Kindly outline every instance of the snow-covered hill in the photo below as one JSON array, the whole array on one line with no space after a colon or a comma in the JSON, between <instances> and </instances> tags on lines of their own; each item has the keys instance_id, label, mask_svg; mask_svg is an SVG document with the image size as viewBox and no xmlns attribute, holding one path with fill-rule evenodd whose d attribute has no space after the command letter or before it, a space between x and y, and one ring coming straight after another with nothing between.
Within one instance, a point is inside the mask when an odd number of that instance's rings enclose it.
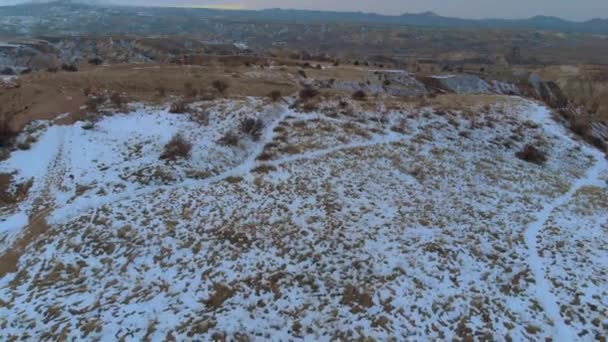
<instances>
[{"instance_id":1,"label":"snow-covered hill","mask_svg":"<svg viewBox=\"0 0 608 342\"><path fill-rule=\"evenodd\" d=\"M226 337L232 340L319 340L371 338L383 340L476 338L494 340L594 340L608 332L608 163L602 153L571 136L542 104L519 98L478 96L478 100L489 104L465 111L392 102L381 105L341 104L325 102L317 112L303 113L255 98L202 104L196 115L170 113L164 109L135 106L130 112L104 117L91 129L83 123L66 126L39 124L28 133L37 140L29 150L17 152L0 165L0 173L12 173L14 188L33 179L28 197L5 213L0 224L4 250L20 257L12 270L0 278L0 337L42 339L207 340ZM190 159L170 162L158 159L166 143L178 131L194 144ZM236 145L221 142L228 132L238 132L241 120L259 117L265 124L258 140L241 132ZM515 157L528 144L546 152L547 161L539 165ZM43 231L24 251L13 248L33 228Z\"/></svg>"}]
</instances>

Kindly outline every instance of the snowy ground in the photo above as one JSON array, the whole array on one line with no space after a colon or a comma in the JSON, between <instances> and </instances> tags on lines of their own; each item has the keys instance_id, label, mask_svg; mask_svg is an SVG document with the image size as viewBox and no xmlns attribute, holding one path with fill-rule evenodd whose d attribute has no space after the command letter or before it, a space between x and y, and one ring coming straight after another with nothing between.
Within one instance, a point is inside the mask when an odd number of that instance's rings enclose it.
<instances>
[{"instance_id":1,"label":"snowy ground","mask_svg":"<svg viewBox=\"0 0 608 342\"><path fill-rule=\"evenodd\" d=\"M140 340L147 339L205 340L219 338L266 340L361 338L390 339L446 339L473 337L493 340L516 339L594 340L608 335L608 187L608 164L601 153L571 138L542 105L512 97L508 105L493 106L486 114L392 108L381 112L327 113L301 113L254 99L219 103L204 109L210 116L207 124L196 123L187 115L140 107L130 114L117 114L100 120L92 130L83 130L80 124L42 128L31 150L17 152L0 165L0 172L15 172L14 183L34 179L28 199L4 214L9 220L0 223L6 250L24 228L26 217L49 206L49 229L27 248L19 261L18 271L0 278L0 337L7 338L59 339L63 337ZM267 125L259 142L242 136L239 146L223 146L217 141L246 117L261 117ZM158 160L164 145L178 131L194 143L191 160L171 163ZM548 162L541 166L518 160L514 154L530 142L548 152Z\"/></svg>"}]
</instances>

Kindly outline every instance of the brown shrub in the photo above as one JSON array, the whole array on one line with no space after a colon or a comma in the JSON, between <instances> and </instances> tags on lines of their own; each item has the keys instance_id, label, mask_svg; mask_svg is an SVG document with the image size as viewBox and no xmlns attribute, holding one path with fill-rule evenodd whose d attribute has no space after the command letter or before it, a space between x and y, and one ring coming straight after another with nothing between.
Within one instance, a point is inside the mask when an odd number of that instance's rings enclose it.
<instances>
[{"instance_id":1,"label":"brown shrub","mask_svg":"<svg viewBox=\"0 0 608 342\"><path fill-rule=\"evenodd\" d=\"M190 82L184 84L184 96L187 98L193 98L197 97L199 92L193 87L192 83L188 83Z\"/></svg>"},{"instance_id":2,"label":"brown shrub","mask_svg":"<svg viewBox=\"0 0 608 342\"><path fill-rule=\"evenodd\" d=\"M227 90L229 88L229 84L227 82L220 80L216 80L212 82L212 87L216 90L221 94L224 94Z\"/></svg>"},{"instance_id":3,"label":"brown shrub","mask_svg":"<svg viewBox=\"0 0 608 342\"><path fill-rule=\"evenodd\" d=\"M170 113L178 114L182 114L188 112L188 103L183 100L179 100L171 104L171 106L169 110Z\"/></svg>"},{"instance_id":4,"label":"brown shrub","mask_svg":"<svg viewBox=\"0 0 608 342\"><path fill-rule=\"evenodd\" d=\"M85 103L85 105L88 111L96 113L98 112L100 106L105 103L106 99L105 95L102 95L98 96L88 97Z\"/></svg>"},{"instance_id":5,"label":"brown shrub","mask_svg":"<svg viewBox=\"0 0 608 342\"><path fill-rule=\"evenodd\" d=\"M155 88L156 91L158 96L162 98L166 97L167 91L166 87L165 87L161 85Z\"/></svg>"},{"instance_id":6,"label":"brown shrub","mask_svg":"<svg viewBox=\"0 0 608 342\"><path fill-rule=\"evenodd\" d=\"M188 141L179 133L174 135L170 141L166 144L164 148L164 152L161 154L160 159L165 160L176 160L181 158L186 159L190 157L191 152L192 148L192 144Z\"/></svg>"},{"instance_id":7,"label":"brown shrub","mask_svg":"<svg viewBox=\"0 0 608 342\"><path fill-rule=\"evenodd\" d=\"M0 147L8 147L12 142L12 141L16 135L16 131L15 133L10 127L8 118L5 117L7 116L4 116L0 118Z\"/></svg>"},{"instance_id":8,"label":"brown shrub","mask_svg":"<svg viewBox=\"0 0 608 342\"><path fill-rule=\"evenodd\" d=\"M281 91L277 90L273 90L275 91L271 91L268 96L271 101L273 102L277 102L282 98L282 94Z\"/></svg>"},{"instance_id":9,"label":"brown shrub","mask_svg":"<svg viewBox=\"0 0 608 342\"><path fill-rule=\"evenodd\" d=\"M309 86L308 86L299 91L299 99L303 101L305 101L311 99L315 97L319 94L318 90L315 89Z\"/></svg>"},{"instance_id":10,"label":"brown shrub","mask_svg":"<svg viewBox=\"0 0 608 342\"><path fill-rule=\"evenodd\" d=\"M76 66L72 64L64 64L61 66L61 70L69 72L77 72L78 70L77 66Z\"/></svg>"},{"instance_id":11,"label":"brown shrub","mask_svg":"<svg viewBox=\"0 0 608 342\"><path fill-rule=\"evenodd\" d=\"M109 98L112 104L117 108L121 108L125 105L125 101L124 97L121 94L117 92L113 92L110 96Z\"/></svg>"},{"instance_id":12,"label":"brown shrub","mask_svg":"<svg viewBox=\"0 0 608 342\"><path fill-rule=\"evenodd\" d=\"M264 122L260 119L251 118L247 118L242 120L240 124L240 128L242 132L251 136L254 140L258 140L261 136L263 132L263 129L265 126Z\"/></svg>"},{"instance_id":13,"label":"brown shrub","mask_svg":"<svg viewBox=\"0 0 608 342\"><path fill-rule=\"evenodd\" d=\"M546 154L535 147L529 144L520 151L516 153L516 157L527 162L533 163L539 165L541 165L547 161Z\"/></svg>"},{"instance_id":14,"label":"brown shrub","mask_svg":"<svg viewBox=\"0 0 608 342\"><path fill-rule=\"evenodd\" d=\"M230 146L237 146L239 143L239 136L233 132L229 130L223 137L218 140L218 143L223 145Z\"/></svg>"},{"instance_id":15,"label":"brown shrub","mask_svg":"<svg viewBox=\"0 0 608 342\"><path fill-rule=\"evenodd\" d=\"M356 90L352 95L352 99L358 101L365 101L367 97L367 94L362 90Z\"/></svg>"},{"instance_id":16,"label":"brown shrub","mask_svg":"<svg viewBox=\"0 0 608 342\"><path fill-rule=\"evenodd\" d=\"M572 117L570 120L570 127L572 131L578 135L583 136L585 136L588 132L590 128L590 124L589 121L579 117Z\"/></svg>"}]
</instances>

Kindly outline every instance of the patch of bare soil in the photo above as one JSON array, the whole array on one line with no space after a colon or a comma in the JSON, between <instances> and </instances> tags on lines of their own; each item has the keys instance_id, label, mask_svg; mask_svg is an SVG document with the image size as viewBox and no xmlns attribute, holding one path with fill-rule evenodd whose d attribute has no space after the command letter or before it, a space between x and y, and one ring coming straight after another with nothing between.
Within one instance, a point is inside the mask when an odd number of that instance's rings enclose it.
<instances>
[{"instance_id":1,"label":"patch of bare soil","mask_svg":"<svg viewBox=\"0 0 608 342\"><path fill-rule=\"evenodd\" d=\"M138 102L153 102L164 101L166 96L176 96L197 95L204 98L250 96L264 96L277 89L286 94L296 92L299 86L287 72L274 72L280 74L271 78L266 77L264 70L244 78L244 72L256 70L252 67L228 67L221 64L206 66L189 65L148 64L144 65L121 65L84 68L77 72L62 72L52 73L44 71L22 76L18 80L20 87L0 90L0 117L7 117L13 130L18 131L31 121L40 119L49 120L65 113L71 114L65 123L69 124L82 118L87 100L86 94L92 92L101 92L126 94L126 100ZM229 85L227 91L221 94L212 86L217 79Z\"/></svg>"}]
</instances>

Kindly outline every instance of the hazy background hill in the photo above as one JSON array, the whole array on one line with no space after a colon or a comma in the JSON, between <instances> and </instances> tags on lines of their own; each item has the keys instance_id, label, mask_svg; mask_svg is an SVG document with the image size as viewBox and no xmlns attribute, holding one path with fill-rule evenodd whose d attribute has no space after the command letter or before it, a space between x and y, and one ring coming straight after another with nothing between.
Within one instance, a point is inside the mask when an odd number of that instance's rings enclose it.
<instances>
[{"instance_id":1,"label":"hazy background hill","mask_svg":"<svg viewBox=\"0 0 608 342\"><path fill-rule=\"evenodd\" d=\"M102 0L90 0L68 1L64 0L54 2L38 1L17 5L0 7L0 17L15 16L37 17L43 19L52 16L65 15L67 20L74 19L73 14L83 15L82 11L89 11L92 21L108 20L103 14L124 15L132 15L134 22L129 24L135 28L138 23L137 17L141 17L145 14L154 16L161 26L166 23L183 24L185 30L196 23L188 23L187 20L213 19L221 18L236 21L270 21L306 24L333 23L355 23L371 25L388 25L451 28L485 28L550 30L568 32L579 32L601 34L608 34L608 19L595 19L583 22L570 21L555 17L537 16L527 19L464 19L440 16L432 12L413 14L408 13L398 16L390 16L371 13L318 11L279 9L270 9L257 11L241 10L226 10L195 8L139 7L123 7L104 5Z\"/></svg>"}]
</instances>

